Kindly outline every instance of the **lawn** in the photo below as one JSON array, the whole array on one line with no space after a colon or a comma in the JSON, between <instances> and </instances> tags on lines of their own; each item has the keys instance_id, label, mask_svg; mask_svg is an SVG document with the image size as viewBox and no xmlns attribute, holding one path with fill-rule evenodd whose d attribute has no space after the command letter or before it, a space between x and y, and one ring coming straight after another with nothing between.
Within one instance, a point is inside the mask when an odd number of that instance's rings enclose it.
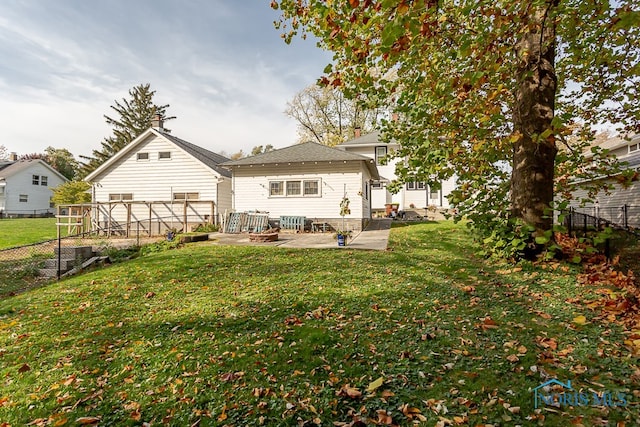
<instances>
[{"instance_id":1,"label":"lawn","mask_svg":"<svg viewBox=\"0 0 640 427\"><path fill-rule=\"evenodd\" d=\"M544 268L527 264L515 268L474 257L474 246L463 228L446 222L393 228L389 251L293 250L274 247L224 247L205 242L170 251L153 253L0 301L0 426L97 424L104 425L327 425L346 426L379 425L617 425L631 424L640 418L640 369L628 339L614 317L600 317L585 304L602 297L597 288L578 284L576 270L556 263ZM557 397L576 399L573 404L535 407L536 387L551 379L571 383L572 393L555 390Z\"/></svg>"},{"instance_id":2,"label":"lawn","mask_svg":"<svg viewBox=\"0 0 640 427\"><path fill-rule=\"evenodd\" d=\"M18 219L0 219L0 250L12 247L26 245L57 238L56 225L56 218L20 218Z\"/></svg>"}]
</instances>

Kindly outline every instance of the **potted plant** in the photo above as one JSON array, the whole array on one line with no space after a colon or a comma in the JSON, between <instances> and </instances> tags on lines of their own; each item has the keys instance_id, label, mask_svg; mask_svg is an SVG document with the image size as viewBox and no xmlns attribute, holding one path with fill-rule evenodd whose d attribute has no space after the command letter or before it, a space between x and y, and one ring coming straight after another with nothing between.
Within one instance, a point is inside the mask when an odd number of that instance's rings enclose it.
<instances>
[{"instance_id":1,"label":"potted plant","mask_svg":"<svg viewBox=\"0 0 640 427\"><path fill-rule=\"evenodd\" d=\"M351 236L352 232L353 231L347 230L337 230L335 234L335 238L336 238L338 242L338 246L346 246L347 239Z\"/></svg>"},{"instance_id":2,"label":"potted plant","mask_svg":"<svg viewBox=\"0 0 640 427\"><path fill-rule=\"evenodd\" d=\"M350 201L347 196L346 190L340 203L340 215L342 218L342 230L336 230L336 237L338 242L338 246L345 246L346 244L347 238L351 235L351 231L345 231L345 222L344 217L351 213L349 205Z\"/></svg>"}]
</instances>

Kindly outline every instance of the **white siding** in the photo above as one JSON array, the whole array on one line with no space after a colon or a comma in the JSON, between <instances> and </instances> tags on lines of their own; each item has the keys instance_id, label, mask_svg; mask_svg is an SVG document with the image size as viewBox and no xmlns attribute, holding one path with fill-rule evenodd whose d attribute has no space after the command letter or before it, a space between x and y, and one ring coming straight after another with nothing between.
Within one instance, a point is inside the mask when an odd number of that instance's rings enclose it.
<instances>
[{"instance_id":1,"label":"white siding","mask_svg":"<svg viewBox=\"0 0 640 427\"><path fill-rule=\"evenodd\" d=\"M230 195L217 195L217 189L230 189L230 183L219 182L221 177L215 172L163 138L152 135L146 140L140 143L130 152L92 180L95 202L109 202L109 194L131 193L134 201L162 201L171 202L175 193L198 192L200 201L213 201L222 204L216 207L216 212L221 213L218 209L224 205L230 206ZM133 220L143 220L149 216L148 207L139 206L134 211ZM114 209L113 214L117 221L126 221L126 213L123 208ZM169 203L166 208L154 213L154 216L165 216L171 207ZM159 152L171 152L171 159L159 159ZM200 215L209 215L211 209L202 204ZM148 153L148 160L138 160L137 153ZM180 201L175 205L182 205Z\"/></svg>"},{"instance_id":2,"label":"white siding","mask_svg":"<svg viewBox=\"0 0 640 427\"><path fill-rule=\"evenodd\" d=\"M375 189L372 202L372 209L379 210L385 209L385 205L391 203L398 203L400 211L410 209L412 203L416 209L424 208L430 205L446 208L450 207L449 203L446 197L455 187L456 181L454 177L442 182L442 188L438 193L438 198L431 198L430 193L426 190L407 190L405 185L397 194L392 194L385 189ZM375 151L377 146L387 146L388 153L392 153L399 148L397 144L387 144L381 143L377 145L358 146L356 145L350 146L348 145L340 147L349 152L362 155L370 158L375 159ZM392 158L387 165L377 165L381 178L385 178L391 181L395 180L397 176L395 172L397 164L401 162L402 158Z\"/></svg>"},{"instance_id":3,"label":"white siding","mask_svg":"<svg viewBox=\"0 0 640 427\"><path fill-rule=\"evenodd\" d=\"M239 211L268 211L271 218L277 218L282 215L304 216L311 219L316 218L340 218L340 202L345 191L350 201L351 214L345 217L355 219L368 218L368 201L363 200L364 188L364 182L370 178L367 170L362 162L342 163L336 163L318 162L318 164L290 165L275 167L271 165L261 166L244 166L234 169L234 210ZM269 181L286 180L296 179L321 179L320 190L322 194L318 197L269 197Z\"/></svg>"},{"instance_id":4,"label":"white siding","mask_svg":"<svg viewBox=\"0 0 640 427\"><path fill-rule=\"evenodd\" d=\"M14 174L6 178L4 213L9 214L26 215L52 213L55 211L50 205L53 193L51 189L65 182L63 179L42 163L38 161L33 161L33 164L28 167L18 171ZM42 176L47 176L47 185L42 186L39 181L38 185L33 185L32 181L33 175L38 175L40 180ZM27 195L27 202L20 202L20 195Z\"/></svg>"}]
</instances>

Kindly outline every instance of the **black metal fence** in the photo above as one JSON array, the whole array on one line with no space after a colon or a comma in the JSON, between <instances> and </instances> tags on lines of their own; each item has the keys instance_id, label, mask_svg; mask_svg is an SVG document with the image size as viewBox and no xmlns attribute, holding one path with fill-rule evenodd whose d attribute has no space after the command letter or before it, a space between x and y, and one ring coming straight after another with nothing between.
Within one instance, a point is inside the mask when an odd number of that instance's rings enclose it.
<instances>
[{"instance_id":1,"label":"black metal fence","mask_svg":"<svg viewBox=\"0 0 640 427\"><path fill-rule=\"evenodd\" d=\"M571 222L574 227L585 227L589 226L597 228L599 224L606 224L618 228L630 230L635 230L640 229L640 205L606 206L591 205L582 207L573 207L568 210L567 217Z\"/></svg>"}]
</instances>

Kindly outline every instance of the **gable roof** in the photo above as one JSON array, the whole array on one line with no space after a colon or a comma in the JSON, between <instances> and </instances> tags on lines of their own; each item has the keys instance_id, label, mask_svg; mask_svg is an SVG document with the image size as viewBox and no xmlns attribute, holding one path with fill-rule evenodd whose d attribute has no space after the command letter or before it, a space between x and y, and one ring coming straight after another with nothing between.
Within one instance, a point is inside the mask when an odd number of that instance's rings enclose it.
<instances>
[{"instance_id":1,"label":"gable roof","mask_svg":"<svg viewBox=\"0 0 640 427\"><path fill-rule=\"evenodd\" d=\"M340 148L340 149L349 147L362 146L364 147L369 146L384 146L390 144L398 144L394 139L389 143L382 142L380 139L380 131L375 131L353 139L345 142L336 146L336 148Z\"/></svg>"},{"instance_id":2,"label":"gable roof","mask_svg":"<svg viewBox=\"0 0 640 427\"><path fill-rule=\"evenodd\" d=\"M161 129L151 127L138 136L113 156L84 178L85 181L90 181L107 170L116 162L128 154L137 146L147 139L146 138L152 135L162 138L176 146L207 167L219 174L226 177L231 177L230 171L220 166L220 164L229 160L229 159L223 156L171 135Z\"/></svg>"},{"instance_id":3,"label":"gable roof","mask_svg":"<svg viewBox=\"0 0 640 427\"><path fill-rule=\"evenodd\" d=\"M376 180L379 176L374 160L368 157L313 142L307 142L271 151L257 155L223 163L222 166L231 168L249 165L279 164L284 163L323 162L364 162L372 176Z\"/></svg>"},{"instance_id":4,"label":"gable roof","mask_svg":"<svg viewBox=\"0 0 640 427\"><path fill-rule=\"evenodd\" d=\"M227 177L231 176L230 171L220 166L220 164L231 160L219 154L208 150L164 132L159 132L164 137L169 140L192 156L220 174Z\"/></svg>"},{"instance_id":5,"label":"gable roof","mask_svg":"<svg viewBox=\"0 0 640 427\"><path fill-rule=\"evenodd\" d=\"M0 161L0 180L4 180L9 177L34 165L39 163L56 175L65 182L69 180L61 174L55 169L50 165L41 159L25 159L27 160L7 161Z\"/></svg>"}]
</instances>

